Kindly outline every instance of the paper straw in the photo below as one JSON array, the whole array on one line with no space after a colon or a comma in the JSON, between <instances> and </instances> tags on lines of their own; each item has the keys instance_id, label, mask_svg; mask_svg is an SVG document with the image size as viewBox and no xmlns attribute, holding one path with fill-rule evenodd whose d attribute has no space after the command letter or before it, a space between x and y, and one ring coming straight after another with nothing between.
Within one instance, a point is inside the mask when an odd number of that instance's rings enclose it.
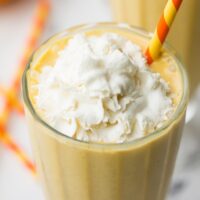
<instances>
[{"instance_id":1,"label":"paper straw","mask_svg":"<svg viewBox=\"0 0 200 200\"><path fill-rule=\"evenodd\" d=\"M0 86L0 95L4 96L5 99L6 97L6 101L9 101L9 105L10 109L12 109L16 110L19 114L23 115L24 113L23 105L22 104L18 99L15 93L16 93L15 91L11 90L7 90L7 89ZM0 121L2 122L1 119Z\"/></svg>"},{"instance_id":2,"label":"paper straw","mask_svg":"<svg viewBox=\"0 0 200 200\"><path fill-rule=\"evenodd\" d=\"M48 0L39 0L39 4L37 9L35 18L33 23L34 23L32 30L27 42L27 45L23 54L23 56L19 64L18 70L14 80L12 86L18 90L20 86L21 78L25 67L28 62L29 58L36 46L39 38L40 38L42 32L49 13L50 8L50 4Z\"/></svg>"},{"instance_id":3,"label":"paper straw","mask_svg":"<svg viewBox=\"0 0 200 200\"><path fill-rule=\"evenodd\" d=\"M39 3L35 16L33 24L33 29L32 27L31 33L28 39L26 47L20 62L14 79L10 88L8 89L7 94L12 94L12 97L14 98L7 98L6 101L7 104L14 105L18 104L19 105L16 101L18 91L19 91L22 74L30 56L35 48L38 40L40 37L46 21L50 9L50 5L48 1L46 0L40 0ZM7 106L7 110L9 113L12 108L12 106Z\"/></svg>"},{"instance_id":4,"label":"paper straw","mask_svg":"<svg viewBox=\"0 0 200 200\"><path fill-rule=\"evenodd\" d=\"M29 160L24 152L13 140L10 136L9 133L4 130L3 131L1 127L0 129L0 133L1 131L0 138L1 142L15 154L16 154L19 159L23 162L27 169L29 169L34 176L36 173L36 169L34 164Z\"/></svg>"},{"instance_id":5,"label":"paper straw","mask_svg":"<svg viewBox=\"0 0 200 200\"><path fill-rule=\"evenodd\" d=\"M149 44L145 53L145 54L147 58L147 63L150 64L159 56L160 51L168 33L179 8L182 2L182 0L168 0L168 1L164 9L164 11L160 18L153 36L149 43Z\"/></svg>"},{"instance_id":6,"label":"paper straw","mask_svg":"<svg viewBox=\"0 0 200 200\"><path fill-rule=\"evenodd\" d=\"M25 51L21 60L16 74L13 82L10 88L7 90L7 94L12 94L11 96L7 95L5 105L1 114L0 119L0 141L9 149L17 155L22 161L28 169L35 173L35 168L32 166L34 166L25 154L15 142L6 130L6 124L8 120L10 114L13 108L12 104L14 105L18 104L16 98L17 100L17 94L19 90L20 86L21 78L23 71L26 65L31 54L35 48L39 38L40 38L42 32L50 9L50 5L48 0L39 0L38 3L37 11L34 18L33 27L26 46Z\"/></svg>"}]
</instances>

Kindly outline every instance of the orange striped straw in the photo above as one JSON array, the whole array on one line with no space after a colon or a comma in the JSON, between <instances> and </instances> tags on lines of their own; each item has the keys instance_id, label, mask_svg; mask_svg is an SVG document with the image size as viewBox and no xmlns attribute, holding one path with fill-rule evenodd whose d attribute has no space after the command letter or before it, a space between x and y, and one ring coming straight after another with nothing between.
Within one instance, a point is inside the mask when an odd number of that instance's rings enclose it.
<instances>
[{"instance_id":1,"label":"orange striped straw","mask_svg":"<svg viewBox=\"0 0 200 200\"><path fill-rule=\"evenodd\" d=\"M0 127L0 133L1 131L0 138L1 142L15 154L16 154L19 159L23 161L24 165L29 169L32 174L35 175L36 173L36 168L34 164L28 159L26 155L22 150L13 140L7 131Z\"/></svg>"},{"instance_id":2,"label":"orange striped straw","mask_svg":"<svg viewBox=\"0 0 200 200\"><path fill-rule=\"evenodd\" d=\"M19 114L23 115L24 113L23 105L22 104L18 98L16 96L13 90L9 90L1 86L0 87L0 95L4 96L5 99L6 97L6 101L9 101L9 106L13 108L11 109L15 109Z\"/></svg>"},{"instance_id":3,"label":"orange striped straw","mask_svg":"<svg viewBox=\"0 0 200 200\"><path fill-rule=\"evenodd\" d=\"M30 56L35 48L43 30L48 14L49 14L50 6L49 0L38 0L39 4L37 9L35 18L34 20L34 24L32 28L31 33L28 39L26 48L22 58L19 64L19 67L12 86L18 90L20 86L21 78L25 67L30 57Z\"/></svg>"},{"instance_id":4,"label":"orange striped straw","mask_svg":"<svg viewBox=\"0 0 200 200\"><path fill-rule=\"evenodd\" d=\"M157 25L157 27L151 40L150 41L146 51L145 54L147 58L147 63L150 64L158 57L163 44L166 38L172 24L179 8L182 2L182 0L168 0L168 1L164 9L164 11Z\"/></svg>"},{"instance_id":5,"label":"orange striped straw","mask_svg":"<svg viewBox=\"0 0 200 200\"><path fill-rule=\"evenodd\" d=\"M49 13L50 5L48 0L38 0L39 4L37 9L36 12L30 36L29 36L25 50L21 59L14 79L11 86L6 92L8 98L6 98L6 104L9 104L6 109L4 109L3 113L8 113L17 105L16 109L21 112L22 112L21 107L17 101L17 92L19 91L20 87L20 83L23 71L28 61L31 54L35 48L38 40L40 37ZM0 91L2 91L2 88L0 88Z\"/></svg>"},{"instance_id":6,"label":"orange striped straw","mask_svg":"<svg viewBox=\"0 0 200 200\"><path fill-rule=\"evenodd\" d=\"M2 93L5 93L5 105L2 112L0 116L0 141L13 152L17 155L29 170L35 174L35 168L31 161L28 158L20 147L14 141L6 130L6 125L10 114L13 109L13 108L17 108L21 111L21 106L18 100L17 99L17 94L19 90L20 86L21 76L31 54L36 46L37 42L40 37L46 21L49 12L50 6L49 0L38 0L38 5L33 24L32 28L31 33L28 39L26 48L22 58L19 64L18 70L16 74L12 84L10 88L6 90L0 88Z\"/></svg>"}]
</instances>

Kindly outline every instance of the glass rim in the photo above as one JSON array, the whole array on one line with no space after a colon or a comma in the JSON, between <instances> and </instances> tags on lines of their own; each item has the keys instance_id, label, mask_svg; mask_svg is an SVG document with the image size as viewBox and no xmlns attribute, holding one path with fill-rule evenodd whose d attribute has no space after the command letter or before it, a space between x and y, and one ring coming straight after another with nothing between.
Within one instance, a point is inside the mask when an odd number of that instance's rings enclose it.
<instances>
[{"instance_id":1,"label":"glass rim","mask_svg":"<svg viewBox=\"0 0 200 200\"><path fill-rule=\"evenodd\" d=\"M99 148L109 148L107 147L115 148L119 148L126 147L132 145L140 144L155 137L159 137L164 130L168 129L173 123L181 114L185 112L189 98L189 86L187 74L185 69L183 65L180 61L174 49L169 44L165 42L164 47L168 52L170 56L172 56L177 65L182 77L183 93L180 102L172 116L166 123L158 129L146 135L146 136L122 143L102 143L87 141L78 140L71 137L57 130L49 124L43 119L42 119L34 108L30 99L29 94L28 88L27 73L29 70L35 54L39 49L49 41L54 38L73 35L81 31L85 32L88 30L100 28L113 28L131 32L139 36L142 36L150 40L152 33L145 30L139 27L133 26L125 23L105 22L101 23L85 24L72 27L54 35L40 45L39 48L34 51L24 71L22 79L22 94L24 103L28 110L35 120L48 129L56 135L60 136L65 139L82 145L87 145L93 146Z\"/></svg>"}]
</instances>

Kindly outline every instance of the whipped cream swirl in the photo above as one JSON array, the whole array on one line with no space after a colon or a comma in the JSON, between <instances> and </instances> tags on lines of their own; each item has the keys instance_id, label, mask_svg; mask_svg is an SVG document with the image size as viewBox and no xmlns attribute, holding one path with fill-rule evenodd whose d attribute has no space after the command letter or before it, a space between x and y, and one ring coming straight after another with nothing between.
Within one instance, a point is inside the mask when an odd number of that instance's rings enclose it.
<instances>
[{"instance_id":1,"label":"whipped cream swirl","mask_svg":"<svg viewBox=\"0 0 200 200\"><path fill-rule=\"evenodd\" d=\"M114 33L106 33L100 36L87 36L83 34L78 34L71 38L64 50L60 51L58 57L54 66L44 66L40 72L37 72L37 79L38 83L33 87L36 87L38 92L35 97L36 103L36 107L44 113L45 120L52 126L59 131L73 138L84 141L100 142L105 143L120 143L142 137L160 127L167 120L173 112L174 108L170 94L170 89L167 83L162 79L158 73L153 73L148 67L144 56L140 47L128 40Z\"/></svg>"}]
</instances>

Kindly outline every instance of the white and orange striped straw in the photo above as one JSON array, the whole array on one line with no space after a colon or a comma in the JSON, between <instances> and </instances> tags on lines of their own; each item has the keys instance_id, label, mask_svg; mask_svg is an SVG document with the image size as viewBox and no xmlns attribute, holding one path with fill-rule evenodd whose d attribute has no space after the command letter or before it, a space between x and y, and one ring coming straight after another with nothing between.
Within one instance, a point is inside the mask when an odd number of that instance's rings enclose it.
<instances>
[{"instance_id":1,"label":"white and orange striped straw","mask_svg":"<svg viewBox=\"0 0 200 200\"><path fill-rule=\"evenodd\" d=\"M26 48L22 58L19 64L19 66L11 87L7 89L7 90L1 87L0 88L0 93L4 94L5 100L5 105L2 112L0 114L0 140L3 144L20 158L20 159L29 170L30 170L34 175L36 171L35 167L31 161L22 150L11 137L9 133L7 132L6 127L9 116L12 110L15 109L20 113L24 113L21 104L17 98L17 94L20 88L20 83L22 74L25 67L31 54L35 48L39 38L40 38L42 32L49 12L50 5L49 0L38 0L38 5L34 19L32 29L30 35L28 39Z\"/></svg>"},{"instance_id":2,"label":"white and orange striped straw","mask_svg":"<svg viewBox=\"0 0 200 200\"><path fill-rule=\"evenodd\" d=\"M158 57L163 44L166 38L172 24L179 8L182 2L182 0L168 0L168 1L164 9L164 11L160 18L153 36L149 43L149 44L145 53L145 54L147 58L147 63L150 64Z\"/></svg>"}]
</instances>

